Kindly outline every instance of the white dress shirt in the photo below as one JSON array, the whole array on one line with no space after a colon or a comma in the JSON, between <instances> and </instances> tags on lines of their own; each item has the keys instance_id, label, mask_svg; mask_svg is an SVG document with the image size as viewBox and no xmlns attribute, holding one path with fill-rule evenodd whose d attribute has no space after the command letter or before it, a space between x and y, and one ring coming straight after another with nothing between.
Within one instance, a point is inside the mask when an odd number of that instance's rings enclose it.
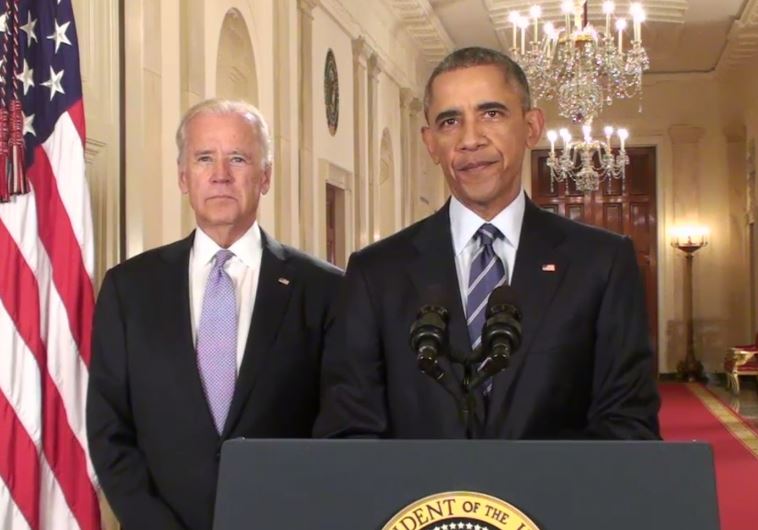
<instances>
[{"instance_id":1,"label":"white dress shirt","mask_svg":"<svg viewBox=\"0 0 758 530\"><path fill-rule=\"evenodd\" d=\"M256 295L262 256L262 238L257 220L244 235L228 248L235 255L225 263L224 269L234 282L238 320L237 347L237 369L238 373L242 360L249 331ZM197 343L197 335L206 285L213 263L214 256L222 248L199 228L197 228L189 259L190 304L193 344Z\"/></svg>"},{"instance_id":2,"label":"white dress shirt","mask_svg":"<svg viewBox=\"0 0 758 530\"><path fill-rule=\"evenodd\" d=\"M452 238L459 285L464 311L467 306L467 297L469 277L472 260L476 254L479 246L478 239L474 236L483 223L490 223L500 230L504 237L496 239L493 244L493 248L498 257L502 260L509 284L512 278L516 255L518 248L526 203L524 194L521 190L516 198L490 221L485 220L462 204L455 197L451 197L449 212Z\"/></svg>"}]
</instances>

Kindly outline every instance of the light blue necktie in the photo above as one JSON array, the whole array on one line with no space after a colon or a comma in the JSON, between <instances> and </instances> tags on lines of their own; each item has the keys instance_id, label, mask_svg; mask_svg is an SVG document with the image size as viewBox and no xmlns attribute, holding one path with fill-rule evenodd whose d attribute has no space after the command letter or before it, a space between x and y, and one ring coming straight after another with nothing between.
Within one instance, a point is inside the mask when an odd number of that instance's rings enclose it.
<instances>
[{"instance_id":1,"label":"light blue necktie","mask_svg":"<svg viewBox=\"0 0 758 530\"><path fill-rule=\"evenodd\" d=\"M237 321L238 321L235 291L233 281L224 269L225 263L235 255L231 251L222 249L216 253L213 265L207 280L197 335L197 359L202 385L219 435L223 430L233 395L236 379Z\"/></svg>"},{"instance_id":2,"label":"light blue necktie","mask_svg":"<svg viewBox=\"0 0 758 530\"><path fill-rule=\"evenodd\" d=\"M502 285L506 280L506 271L503 263L494 251L493 244L495 239L503 237L502 233L492 224L486 223L480 227L475 235L479 241L479 248L471 264L467 294L467 323L472 350L480 345L483 326L485 321L486 307L490 293L498 286ZM491 377L483 386L485 394L490 393L492 386Z\"/></svg>"}]
</instances>

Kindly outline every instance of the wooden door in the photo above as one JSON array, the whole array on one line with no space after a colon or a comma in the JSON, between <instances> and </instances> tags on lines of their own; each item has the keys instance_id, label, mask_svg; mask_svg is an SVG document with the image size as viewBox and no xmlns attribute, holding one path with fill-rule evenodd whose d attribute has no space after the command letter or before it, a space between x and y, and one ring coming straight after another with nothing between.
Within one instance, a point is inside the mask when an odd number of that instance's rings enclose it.
<instances>
[{"instance_id":1,"label":"wooden door","mask_svg":"<svg viewBox=\"0 0 758 530\"><path fill-rule=\"evenodd\" d=\"M654 147L636 147L627 149L630 160L624 181L614 180L603 182L598 191L586 195L577 191L573 181L551 184L549 170L546 165L548 150L533 150L531 156L532 178L532 200L542 208L584 223L604 228L630 237L633 241L645 288L649 325L653 348L657 352L658 334L656 228L656 153ZM657 371L657 353L655 358Z\"/></svg>"},{"instance_id":2,"label":"wooden door","mask_svg":"<svg viewBox=\"0 0 758 530\"><path fill-rule=\"evenodd\" d=\"M327 183L326 186L326 239L327 261L337 266L337 191L337 187Z\"/></svg>"}]
</instances>

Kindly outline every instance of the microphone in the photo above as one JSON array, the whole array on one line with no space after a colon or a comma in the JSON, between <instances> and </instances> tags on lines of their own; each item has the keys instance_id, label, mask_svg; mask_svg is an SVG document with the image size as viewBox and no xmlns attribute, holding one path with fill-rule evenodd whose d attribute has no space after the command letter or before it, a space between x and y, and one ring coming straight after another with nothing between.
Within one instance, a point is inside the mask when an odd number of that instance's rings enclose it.
<instances>
[{"instance_id":1,"label":"microphone","mask_svg":"<svg viewBox=\"0 0 758 530\"><path fill-rule=\"evenodd\" d=\"M489 297L485 314L486 318L482 333L482 349L485 358L479 368L479 374L472 383L470 388L474 388L490 377L507 368L512 353L518 349L521 343L521 320L522 316L517 304L515 293L509 285L503 285L494 289Z\"/></svg>"},{"instance_id":2,"label":"microphone","mask_svg":"<svg viewBox=\"0 0 758 530\"><path fill-rule=\"evenodd\" d=\"M410 329L410 346L417 355L417 364L421 372L440 382L446 375L445 371L439 364L438 357L444 353L448 340L447 333L448 311L442 305L430 304L421 307Z\"/></svg>"}]
</instances>

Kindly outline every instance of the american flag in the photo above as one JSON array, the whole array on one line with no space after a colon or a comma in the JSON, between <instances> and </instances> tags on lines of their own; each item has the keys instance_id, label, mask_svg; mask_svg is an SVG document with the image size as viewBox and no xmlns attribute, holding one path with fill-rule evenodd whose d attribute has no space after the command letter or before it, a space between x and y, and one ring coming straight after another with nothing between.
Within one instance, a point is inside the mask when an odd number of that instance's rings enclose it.
<instances>
[{"instance_id":1,"label":"american flag","mask_svg":"<svg viewBox=\"0 0 758 530\"><path fill-rule=\"evenodd\" d=\"M101 528L94 474L87 453L84 410L90 355L90 339L94 297L93 292L94 248L89 194L85 176L84 148L85 132L78 50L71 0L0 0L0 187L0 385L0 529L90 529Z\"/></svg>"}]
</instances>

